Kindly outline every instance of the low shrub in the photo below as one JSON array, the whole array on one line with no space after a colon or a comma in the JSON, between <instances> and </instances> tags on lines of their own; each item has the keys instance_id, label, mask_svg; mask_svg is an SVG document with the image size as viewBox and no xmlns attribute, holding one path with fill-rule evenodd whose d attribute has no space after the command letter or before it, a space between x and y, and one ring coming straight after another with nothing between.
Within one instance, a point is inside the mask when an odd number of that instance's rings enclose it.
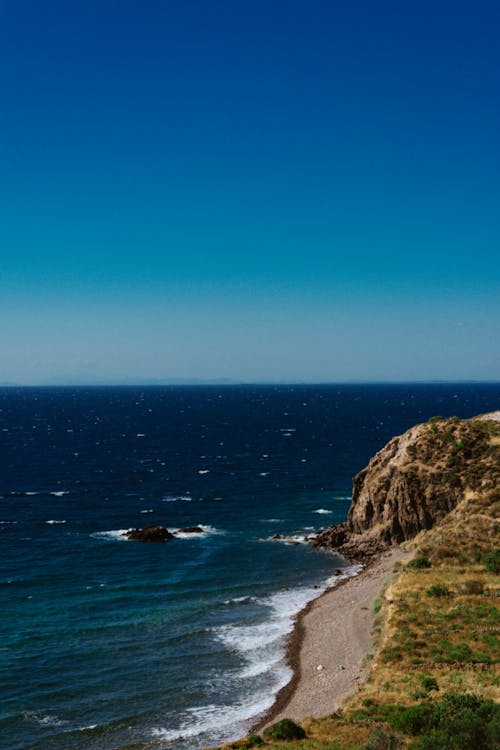
<instances>
[{"instance_id":1,"label":"low shrub","mask_svg":"<svg viewBox=\"0 0 500 750\"><path fill-rule=\"evenodd\" d=\"M264 740L257 734L249 734L246 738L247 743L247 747L257 747L264 744Z\"/></svg>"},{"instance_id":2,"label":"low shrub","mask_svg":"<svg viewBox=\"0 0 500 750\"><path fill-rule=\"evenodd\" d=\"M370 737L363 747L363 750L398 750L403 747L403 743L401 739L394 734L386 732L379 728L377 728Z\"/></svg>"},{"instance_id":3,"label":"low shrub","mask_svg":"<svg viewBox=\"0 0 500 750\"><path fill-rule=\"evenodd\" d=\"M447 663L477 661L485 661L484 655L472 651L469 645L465 642L460 642L456 643L443 639L439 644L431 649L431 653L434 657L436 663Z\"/></svg>"},{"instance_id":4,"label":"low shrub","mask_svg":"<svg viewBox=\"0 0 500 750\"><path fill-rule=\"evenodd\" d=\"M430 691L435 690L439 690L438 684L435 678L428 676L424 676L421 680L422 686L425 690Z\"/></svg>"},{"instance_id":5,"label":"low shrub","mask_svg":"<svg viewBox=\"0 0 500 750\"><path fill-rule=\"evenodd\" d=\"M434 597L442 597L450 595L449 589L445 586L440 584L433 584L427 591L427 595Z\"/></svg>"},{"instance_id":6,"label":"low shrub","mask_svg":"<svg viewBox=\"0 0 500 750\"><path fill-rule=\"evenodd\" d=\"M425 690L417 689L419 690L416 690L411 693L411 697L415 699L415 700L419 700L428 697L428 692Z\"/></svg>"},{"instance_id":7,"label":"low shrub","mask_svg":"<svg viewBox=\"0 0 500 750\"><path fill-rule=\"evenodd\" d=\"M500 549L497 549L485 554L483 560L484 565L488 571L496 574L500 573Z\"/></svg>"},{"instance_id":8,"label":"low shrub","mask_svg":"<svg viewBox=\"0 0 500 750\"><path fill-rule=\"evenodd\" d=\"M381 655L382 662L387 663L391 661L398 661L402 660L403 656L401 652L400 647L396 646L390 646L385 648Z\"/></svg>"},{"instance_id":9,"label":"low shrub","mask_svg":"<svg viewBox=\"0 0 500 750\"><path fill-rule=\"evenodd\" d=\"M399 709L391 718L391 722L394 728L406 734L413 736L419 735L425 730L430 730L433 725L433 712L431 704L422 704Z\"/></svg>"},{"instance_id":10,"label":"low shrub","mask_svg":"<svg viewBox=\"0 0 500 750\"><path fill-rule=\"evenodd\" d=\"M471 708L464 708L459 710L453 715L440 720L438 726L422 736L409 747L413 750L472 750L497 750L500 742L500 719L498 715L489 717L483 716L485 712Z\"/></svg>"},{"instance_id":11,"label":"low shrub","mask_svg":"<svg viewBox=\"0 0 500 750\"><path fill-rule=\"evenodd\" d=\"M287 740L302 739L306 738L306 733L303 728L290 719L285 718L277 722L264 730L263 735L265 739L274 740Z\"/></svg>"},{"instance_id":12,"label":"low shrub","mask_svg":"<svg viewBox=\"0 0 500 750\"><path fill-rule=\"evenodd\" d=\"M489 700L485 700L473 694L446 694L441 702L433 704L428 703L399 710L387 718L395 728L418 738L408 747L412 750L484 750L497 750L500 742L500 706Z\"/></svg>"},{"instance_id":13,"label":"low shrub","mask_svg":"<svg viewBox=\"0 0 500 750\"><path fill-rule=\"evenodd\" d=\"M419 556L409 561L406 566L407 569L421 569L430 568L431 564L429 560L426 556Z\"/></svg>"}]
</instances>

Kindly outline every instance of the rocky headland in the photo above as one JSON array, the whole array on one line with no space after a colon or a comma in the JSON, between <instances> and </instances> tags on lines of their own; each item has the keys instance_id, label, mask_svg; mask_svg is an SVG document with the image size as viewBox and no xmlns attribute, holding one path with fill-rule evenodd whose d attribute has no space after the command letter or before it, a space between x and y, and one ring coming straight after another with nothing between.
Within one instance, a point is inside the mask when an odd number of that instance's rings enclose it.
<instances>
[{"instance_id":1,"label":"rocky headland","mask_svg":"<svg viewBox=\"0 0 500 750\"><path fill-rule=\"evenodd\" d=\"M414 426L402 435L395 437L371 459L367 467L354 477L352 502L346 522L332 526L319 533L310 543L316 546L334 550L351 560L365 561L383 550L414 538L420 531L430 529L456 507L468 492L487 492L499 486L500 474L497 452L500 410L470 419L432 417L428 422Z\"/></svg>"}]
</instances>

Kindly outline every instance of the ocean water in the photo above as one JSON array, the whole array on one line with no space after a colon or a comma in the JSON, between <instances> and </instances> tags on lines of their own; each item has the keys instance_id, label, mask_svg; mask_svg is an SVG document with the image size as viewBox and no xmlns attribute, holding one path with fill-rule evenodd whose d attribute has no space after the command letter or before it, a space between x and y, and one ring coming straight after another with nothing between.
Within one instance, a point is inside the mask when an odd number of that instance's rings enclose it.
<instances>
[{"instance_id":1,"label":"ocean water","mask_svg":"<svg viewBox=\"0 0 500 750\"><path fill-rule=\"evenodd\" d=\"M390 437L435 414L469 416L500 407L500 385L440 385L175 387L0 389L0 612L0 747L12 750L163 748L192 750L241 735L291 676L284 659L284 643L298 611L327 585L336 568L348 576L354 572L344 560L304 544L272 539L277 532L299 542L323 526L345 519L351 496L351 478ZM124 540L122 530L158 522L172 529L202 524L203 535L186 534L164 545L144 544Z\"/></svg>"}]
</instances>

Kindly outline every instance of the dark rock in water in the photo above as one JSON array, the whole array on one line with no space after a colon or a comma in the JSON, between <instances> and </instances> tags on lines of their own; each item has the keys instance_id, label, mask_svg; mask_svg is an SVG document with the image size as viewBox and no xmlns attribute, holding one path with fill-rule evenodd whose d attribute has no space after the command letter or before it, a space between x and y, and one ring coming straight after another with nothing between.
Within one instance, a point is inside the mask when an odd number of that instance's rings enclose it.
<instances>
[{"instance_id":1,"label":"dark rock in water","mask_svg":"<svg viewBox=\"0 0 500 750\"><path fill-rule=\"evenodd\" d=\"M168 531L168 529L162 526L151 525L143 528L144 529L133 529L122 534L127 537L129 540L145 542L165 542L175 538L174 534Z\"/></svg>"},{"instance_id":2,"label":"dark rock in water","mask_svg":"<svg viewBox=\"0 0 500 750\"><path fill-rule=\"evenodd\" d=\"M188 527L179 529L178 533L182 533L197 534L203 533L203 529L198 526L194 526L196 527Z\"/></svg>"},{"instance_id":3,"label":"dark rock in water","mask_svg":"<svg viewBox=\"0 0 500 750\"><path fill-rule=\"evenodd\" d=\"M282 537L279 533L272 535L272 539L277 540L283 539L282 538Z\"/></svg>"}]
</instances>

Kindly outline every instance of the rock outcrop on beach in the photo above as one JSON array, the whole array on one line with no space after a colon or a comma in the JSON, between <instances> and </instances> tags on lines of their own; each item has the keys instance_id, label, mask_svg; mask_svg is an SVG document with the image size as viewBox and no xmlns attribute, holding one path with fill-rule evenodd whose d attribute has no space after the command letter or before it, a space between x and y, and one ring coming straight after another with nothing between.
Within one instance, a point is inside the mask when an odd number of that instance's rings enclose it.
<instances>
[{"instance_id":1,"label":"rock outcrop on beach","mask_svg":"<svg viewBox=\"0 0 500 750\"><path fill-rule=\"evenodd\" d=\"M175 535L171 533L168 529L162 526L151 525L140 529L132 529L124 533L123 536L126 536L130 541L153 542L157 543L160 542L165 542L175 538Z\"/></svg>"},{"instance_id":2,"label":"rock outcrop on beach","mask_svg":"<svg viewBox=\"0 0 500 750\"><path fill-rule=\"evenodd\" d=\"M447 514L471 491L485 492L498 486L500 479L499 451L500 437L500 411L467 420L433 417L426 423L415 426L400 436L394 438L371 459L367 467L354 477L352 501L347 521L320 532L311 543L316 546L334 549L350 559L361 560L395 544L411 539L421 530L429 529Z\"/></svg>"}]
</instances>

